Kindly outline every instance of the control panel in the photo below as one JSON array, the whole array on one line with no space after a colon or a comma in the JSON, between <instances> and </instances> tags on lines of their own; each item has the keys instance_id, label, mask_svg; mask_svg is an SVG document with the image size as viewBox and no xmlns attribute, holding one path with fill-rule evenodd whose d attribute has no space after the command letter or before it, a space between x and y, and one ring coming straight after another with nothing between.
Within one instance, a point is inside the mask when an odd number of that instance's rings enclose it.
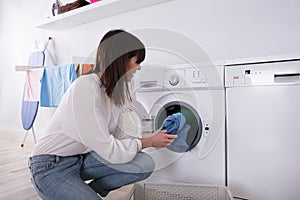
<instances>
[{"instance_id":1,"label":"control panel","mask_svg":"<svg viewBox=\"0 0 300 200\"><path fill-rule=\"evenodd\" d=\"M199 87L206 87L206 81L203 75L199 69L195 68L187 68L183 69L169 69L164 71L164 86L168 88L185 88L194 87L192 88Z\"/></svg>"},{"instance_id":2,"label":"control panel","mask_svg":"<svg viewBox=\"0 0 300 200\"><path fill-rule=\"evenodd\" d=\"M300 84L300 61L287 61L283 62L258 63L254 64L245 64L230 66L225 66L225 87L242 87L253 86L257 85L258 86L269 85Z\"/></svg>"},{"instance_id":3,"label":"control panel","mask_svg":"<svg viewBox=\"0 0 300 200\"><path fill-rule=\"evenodd\" d=\"M158 90L166 88L171 89L187 89L194 88L192 89L200 88L198 89L219 88L224 88L224 66L219 65L217 66L207 66L189 65L181 64L183 65L169 66L159 66L144 68L139 72L135 76L135 86L142 88L147 91L154 90Z\"/></svg>"}]
</instances>

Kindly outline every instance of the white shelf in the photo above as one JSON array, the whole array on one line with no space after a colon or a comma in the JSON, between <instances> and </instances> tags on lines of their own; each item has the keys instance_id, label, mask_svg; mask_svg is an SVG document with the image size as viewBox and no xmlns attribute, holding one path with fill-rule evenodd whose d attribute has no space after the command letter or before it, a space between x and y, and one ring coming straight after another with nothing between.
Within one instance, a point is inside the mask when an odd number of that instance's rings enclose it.
<instances>
[{"instance_id":1,"label":"white shelf","mask_svg":"<svg viewBox=\"0 0 300 200\"><path fill-rule=\"evenodd\" d=\"M97 2L62 14L52 17L48 19L43 23L35 26L42 29L53 30L61 30L88 23L94 21L109 17L116 15L134 10L145 7L173 0L104 0Z\"/></svg>"}]
</instances>

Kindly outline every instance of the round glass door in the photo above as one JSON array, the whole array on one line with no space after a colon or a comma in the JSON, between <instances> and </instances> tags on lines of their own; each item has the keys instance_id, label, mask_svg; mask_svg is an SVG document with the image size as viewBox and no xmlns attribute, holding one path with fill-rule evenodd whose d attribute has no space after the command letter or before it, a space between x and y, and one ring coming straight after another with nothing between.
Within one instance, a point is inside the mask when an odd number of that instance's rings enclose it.
<instances>
[{"instance_id":1,"label":"round glass door","mask_svg":"<svg viewBox=\"0 0 300 200\"><path fill-rule=\"evenodd\" d=\"M173 143L174 143L174 145L180 144L178 145L183 145L184 142L187 147L188 148L174 148L171 144L168 148L173 151L180 152L184 152L189 151L195 147L199 142L202 135L202 122L200 118L198 113L196 112L194 108L186 103L177 101L173 101L166 104L159 110L155 118L154 125L154 130L160 129L162 126L166 118L174 114L179 113L183 115L185 119L185 123L184 127L189 127L185 129L184 128L180 130L177 134L178 136ZM183 141L175 141L177 140L185 140ZM179 138L182 136L184 138Z\"/></svg>"}]
</instances>

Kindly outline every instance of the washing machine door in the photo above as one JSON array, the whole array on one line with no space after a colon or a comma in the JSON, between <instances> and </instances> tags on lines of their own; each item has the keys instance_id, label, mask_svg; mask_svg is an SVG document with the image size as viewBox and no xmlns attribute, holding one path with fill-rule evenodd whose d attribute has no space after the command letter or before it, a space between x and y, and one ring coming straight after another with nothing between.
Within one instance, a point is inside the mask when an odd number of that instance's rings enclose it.
<instances>
[{"instance_id":1,"label":"washing machine door","mask_svg":"<svg viewBox=\"0 0 300 200\"><path fill-rule=\"evenodd\" d=\"M174 114L179 113L185 118L185 124L182 126L183 128L177 132L178 138L176 138L174 142L169 146L167 148L175 152L182 153L190 151L197 146L202 136L203 127L205 126L204 121L201 117L200 114L195 106L195 98L191 98L187 93L177 93L172 93L165 95L158 99L152 107L150 111L150 118L153 119L153 130L161 129L164 122L166 118Z\"/></svg>"},{"instance_id":2,"label":"washing machine door","mask_svg":"<svg viewBox=\"0 0 300 200\"><path fill-rule=\"evenodd\" d=\"M156 170L164 168L173 163L186 153L191 151L198 146L198 144L201 139L203 130L209 125L204 123L207 121L202 119L196 106L197 104L197 100L189 95L190 92L184 91L186 92L178 92L174 93L166 92L148 93L146 94L151 96L155 95L155 100L149 108L150 103L148 102L148 107L134 97L129 107L131 117L126 116L128 119L123 121L130 121L126 126L132 128L125 128L125 132L131 129L131 132L136 132L138 137L147 137L147 135L151 135L156 130L160 129L165 119L169 116L176 113L181 113L186 119L185 125L190 127L184 130L185 137L178 137L171 145L166 148L147 148L143 150L153 158L155 162ZM139 127L133 130L132 127ZM132 117L133 114L136 117ZM174 145L175 142L178 145Z\"/></svg>"},{"instance_id":3,"label":"washing machine door","mask_svg":"<svg viewBox=\"0 0 300 200\"><path fill-rule=\"evenodd\" d=\"M175 162L180 158L186 153L194 152L202 136L203 127L204 127L203 121L195 105L197 100L193 98L188 94L190 92L171 92L166 92L162 95L161 93L156 93L157 99L153 104L149 111L149 117L152 121L152 130L156 130L161 128L164 121L167 117L173 114L177 113L181 113L186 119L186 125L190 126L190 127L185 134L186 137L182 139L177 132L178 136L171 145L166 148L148 148L144 150L147 153L154 159L156 168L154 170L159 170L169 166ZM178 143L181 147L184 141L186 148L178 148ZM179 142L175 141L180 138ZM174 148L174 143L176 144Z\"/></svg>"}]
</instances>

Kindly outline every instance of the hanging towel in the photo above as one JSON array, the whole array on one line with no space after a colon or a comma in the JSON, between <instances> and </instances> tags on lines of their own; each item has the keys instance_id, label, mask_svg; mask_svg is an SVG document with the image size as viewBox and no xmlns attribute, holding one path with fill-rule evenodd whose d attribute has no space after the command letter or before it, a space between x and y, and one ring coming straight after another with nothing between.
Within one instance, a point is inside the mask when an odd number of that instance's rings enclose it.
<instances>
[{"instance_id":1,"label":"hanging towel","mask_svg":"<svg viewBox=\"0 0 300 200\"><path fill-rule=\"evenodd\" d=\"M77 78L76 73L74 68L74 64L70 64L66 65L58 66L55 67L45 68L43 74L41 81L41 89L40 106L49 107L57 107L59 104L61 100L63 95L74 80Z\"/></svg>"},{"instance_id":2,"label":"hanging towel","mask_svg":"<svg viewBox=\"0 0 300 200\"><path fill-rule=\"evenodd\" d=\"M27 70L26 73L25 84L24 101L40 101L40 94L41 78L43 73L43 69L37 69L33 70Z\"/></svg>"},{"instance_id":3,"label":"hanging towel","mask_svg":"<svg viewBox=\"0 0 300 200\"><path fill-rule=\"evenodd\" d=\"M167 133L170 134L177 134L178 137L176 138L170 146L168 146L169 149L176 152L185 152L189 149L189 145L186 142L187 134L190 128L190 125L186 124L186 118L180 113L176 113L167 117L164 121L160 129L163 130L167 130Z\"/></svg>"}]
</instances>

